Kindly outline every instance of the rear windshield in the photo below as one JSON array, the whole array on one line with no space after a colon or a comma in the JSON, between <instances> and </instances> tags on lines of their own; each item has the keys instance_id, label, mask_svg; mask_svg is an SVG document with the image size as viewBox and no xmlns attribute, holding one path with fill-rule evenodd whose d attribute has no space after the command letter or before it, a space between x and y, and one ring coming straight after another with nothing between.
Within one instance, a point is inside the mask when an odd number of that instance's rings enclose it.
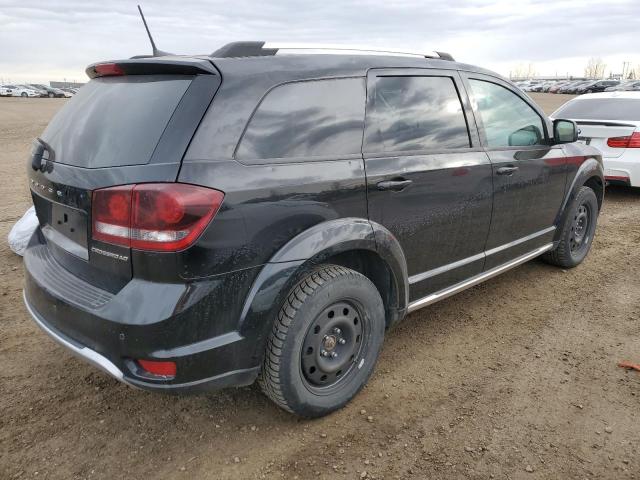
<instances>
[{"instance_id":1,"label":"rear windshield","mask_svg":"<svg viewBox=\"0 0 640 480\"><path fill-rule=\"evenodd\" d=\"M170 75L137 75L135 76L109 77L94 79L80 89L55 116L40 138L52 148L56 162L82 167L93 168L144 164L148 162L166 126L193 77Z\"/></svg>"},{"instance_id":2,"label":"rear windshield","mask_svg":"<svg viewBox=\"0 0 640 480\"><path fill-rule=\"evenodd\" d=\"M620 98L602 98L598 99L582 99L567 103L559 109L552 115L555 118L605 120L640 121L640 99Z\"/></svg>"}]
</instances>

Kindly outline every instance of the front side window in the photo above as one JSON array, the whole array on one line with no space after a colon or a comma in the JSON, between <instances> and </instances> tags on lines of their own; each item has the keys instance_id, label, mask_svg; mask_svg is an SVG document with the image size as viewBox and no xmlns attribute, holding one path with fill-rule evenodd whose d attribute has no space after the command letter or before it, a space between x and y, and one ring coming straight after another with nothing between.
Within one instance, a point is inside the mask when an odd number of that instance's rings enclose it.
<instances>
[{"instance_id":1,"label":"front side window","mask_svg":"<svg viewBox=\"0 0 640 480\"><path fill-rule=\"evenodd\" d=\"M508 89L497 84L485 81L471 79L472 98L480 115L486 136L487 146L491 148L540 145L545 143L544 129L541 117L522 99Z\"/></svg>"},{"instance_id":2,"label":"front side window","mask_svg":"<svg viewBox=\"0 0 640 480\"><path fill-rule=\"evenodd\" d=\"M367 112L365 151L370 152L388 152L466 148L471 147L467 125L460 100L453 79L449 77L425 76L382 76L375 79L371 104Z\"/></svg>"},{"instance_id":3,"label":"front side window","mask_svg":"<svg viewBox=\"0 0 640 480\"><path fill-rule=\"evenodd\" d=\"M240 160L249 160L310 157L331 157L360 153L363 133L365 101L365 89L364 78L349 78L307 81L281 85L270 91L258 107L249 124L236 152L236 157Z\"/></svg>"}]
</instances>

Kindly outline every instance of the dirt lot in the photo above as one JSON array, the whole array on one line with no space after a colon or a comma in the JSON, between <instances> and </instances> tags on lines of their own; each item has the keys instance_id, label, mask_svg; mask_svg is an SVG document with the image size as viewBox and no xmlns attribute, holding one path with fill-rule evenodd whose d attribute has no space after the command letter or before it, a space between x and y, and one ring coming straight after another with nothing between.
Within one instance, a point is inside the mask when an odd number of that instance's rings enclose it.
<instances>
[{"instance_id":1,"label":"dirt lot","mask_svg":"<svg viewBox=\"0 0 640 480\"><path fill-rule=\"evenodd\" d=\"M566 272L535 261L411 316L388 335L376 372L367 388L345 409L321 420L301 421L275 408L253 387L194 397L174 397L136 391L87 366L46 337L29 318L22 304L22 260L11 253L3 239L0 249L0 479L27 478L165 479L170 478L327 478L616 479L640 478L640 373L617 368L618 360L640 360L640 191L609 189L593 249L583 266ZM0 235L5 239L11 225L29 206L25 161L31 138L38 135L64 100L1 98L0 103L0 163L4 177L0 187ZM542 94L535 97L549 112L566 98Z\"/></svg>"}]
</instances>

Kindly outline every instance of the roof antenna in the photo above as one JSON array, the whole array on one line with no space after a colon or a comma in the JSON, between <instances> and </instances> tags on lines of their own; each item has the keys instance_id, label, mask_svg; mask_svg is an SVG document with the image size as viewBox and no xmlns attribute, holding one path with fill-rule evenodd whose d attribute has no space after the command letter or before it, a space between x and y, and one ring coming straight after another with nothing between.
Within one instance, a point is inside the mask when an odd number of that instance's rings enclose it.
<instances>
[{"instance_id":1,"label":"roof antenna","mask_svg":"<svg viewBox=\"0 0 640 480\"><path fill-rule=\"evenodd\" d=\"M140 5L137 5L142 20L150 41L152 48L152 52L154 57L167 55L171 55L170 53L159 50L156 46L147 24L147 23L141 8Z\"/></svg>"}]
</instances>

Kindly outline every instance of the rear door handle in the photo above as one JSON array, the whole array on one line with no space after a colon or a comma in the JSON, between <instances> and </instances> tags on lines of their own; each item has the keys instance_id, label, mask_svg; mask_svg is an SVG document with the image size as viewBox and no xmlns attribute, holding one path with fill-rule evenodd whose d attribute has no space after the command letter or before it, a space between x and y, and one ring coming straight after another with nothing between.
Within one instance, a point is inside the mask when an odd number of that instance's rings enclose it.
<instances>
[{"instance_id":1,"label":"rear door handle","mask_svg":"<svg viewBox=\"0 0 640 480\"><path fill-rule=\"evenodd\" d=\"M403 179L394 180L384 181L377 183L377 189L383 191L385 190L400 191L404 189L412 183L412 180Z\"/></svg>"},{"instance_id":2,"label":"rear door handle","mask_svg":"<svg viewBox=\"0 0 640 480\"><path fill-rule=\"evenodd\" d=\"M519 167L515 166L509 166L505 167L501 167L497 169L496 173L499 175L507 175L509 176L519 170Z\"/></svg>"}]
</instances>

